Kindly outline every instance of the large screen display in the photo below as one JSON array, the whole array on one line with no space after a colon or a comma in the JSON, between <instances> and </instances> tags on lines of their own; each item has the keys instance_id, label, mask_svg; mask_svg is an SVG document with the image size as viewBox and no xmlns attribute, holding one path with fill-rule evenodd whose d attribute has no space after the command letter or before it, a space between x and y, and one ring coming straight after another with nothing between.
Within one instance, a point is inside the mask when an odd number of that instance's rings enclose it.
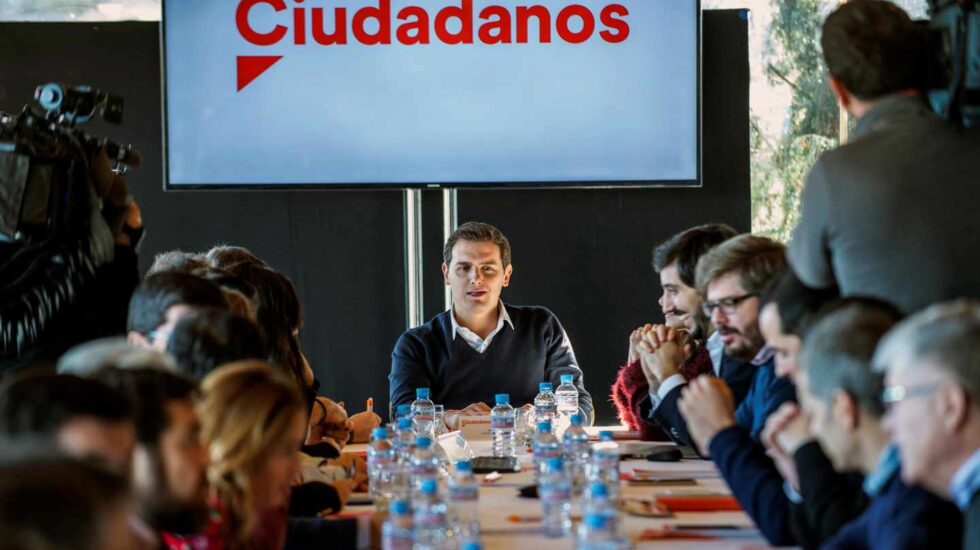
<instances>
[{"instance_id":1,"label":"large screen display","mask_svg":"<svg viewBox=\"0 0 980 550\"><path fill-rule=\"evenodd\" d=\"M697 185L700 173L699 68L699 0L271 0L164 0L163 32L166 182L169 189L223 186L530 186Z\"/></svg>"}]
</instances>

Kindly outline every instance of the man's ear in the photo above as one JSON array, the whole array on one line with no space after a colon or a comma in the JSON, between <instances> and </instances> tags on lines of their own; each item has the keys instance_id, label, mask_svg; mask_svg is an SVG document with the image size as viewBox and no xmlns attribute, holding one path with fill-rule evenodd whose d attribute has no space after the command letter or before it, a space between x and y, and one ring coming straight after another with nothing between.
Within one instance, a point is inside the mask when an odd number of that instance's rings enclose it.
<instances>
[{"instance_id":1,"label":"man's ear","mask_svg":"<svg viewBox=\"0 0 980 550\"><path fill-rule=\"evenodd\" d=\"M450 282L448 273L449 269L448 265L444 262L441 266L441 269L444 276L444 281L446 286L450 286Z\"/></svg>"},{"instance_id":2,"label":"man's ear","mask_svg":"<svg viewBox=\"0 0 980 550\"><path fill-rule=\"evenodd\" d=\"M848 431L853 431L858 427L859 421L859 413L857 405L855 401L851 395L844 391L840 390L835 393L832 398L832 413L837 424Z\"/></svg>"},{"instance_id":3,"label":"man's ear","mask_svg":"<svg viewBox=\"0 0 980 550\"><path fill-rule=\"evenodd\" d=\"M151 347L149 340L142 334L136 331L129 331L127 334L127 341L134 346L147 348Z\"/></svg>"},{"instance_id":4,"label":"man's ear","mask_svg":"<svg viewBox=\"0 0 980 550\"><path fill-rule=\"evenodd\" d=\"M502 286L504 287L508 287L510 282L511 277L513 272L513 265L511 264L505 268Z\"/></svg>"},{"instance_id":5,"label":"man's ear","mask_svg":"<svg viewBox=\"0 0 980 550\"><path fill-rule=\"evenodd\" d=\"M957 385L949 383L944 383L938 389L936 393L936 406L943 424L943 428L949 433L954 433L960 430L968 420L970 413L970 401L964 389Z\"/></svg>"},{"instance_id":6,"label":"man's ear","mask_svg":"<svg viewBox=\"0 0 980 550\"><path fill-rule=\"evenodd\" d=\"M848 108L851 102L851 95L842 83L832 75L828 77L828 83L831 90L838 102L846 109Z\"/></svg>"}]
</instances>

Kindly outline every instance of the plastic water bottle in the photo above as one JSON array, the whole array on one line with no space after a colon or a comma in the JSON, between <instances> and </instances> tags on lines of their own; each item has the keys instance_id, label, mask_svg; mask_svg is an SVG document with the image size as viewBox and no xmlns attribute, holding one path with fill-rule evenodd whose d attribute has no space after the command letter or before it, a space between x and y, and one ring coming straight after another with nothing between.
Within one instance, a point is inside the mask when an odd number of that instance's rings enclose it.
<instances>
[{"instance_id":1,"label":"plastic water bottle","mask_svg":"<svg viewBox=\"0 0 980 550\"><path fill-rule=\"evenodd\" d=\"M402 404L397 406L396 411L395 417L396 421L404 417L408 417L411 412L411 404Z\"/></svg>"},{"instance_id":2,"label":"plastic water bottle","mask_svg":"<svg viewBox=\"0 0 980 550\"><path fill-rule=\"evenodd\" d=\"M549 459L561 457L561 445L558 440L551 432L551 423L547 421L538 422L538 428L536 433L532 442L532 447L534 470L534 478L536 483L540 481L541 474Z\"/></svg>"},{"instance_id":3,"label":"plastic water bottle","mask_svg":"<svg viewBox=\"0 0 980 550\"><path fill-rule=\"evenodd\" d=\"M542 530L546 537L562 537L568 535L571 530L571 522L570 515L572 494L571 483L564 470L561 457L554 457L547 461L539 486L539 496L542 506Z\"/></svg>"},{"instance_id":4,"label":"plastic water bottle","mask_svg":"<svg viewBox=\"0 0 980 550\"><path fill-rule=\"evenodd\" d=\"M618 536L614 529L610 528L610 519L607 515L598 514L594 515L585 515L575 550L627 550L632 547L628 541Z\"/></svg>"},{"instance_id":5,"label":"plastic water bottle","mask_svg":"<svg viewBox=\"0 0 980 550\"><path fill-rule=\"evenodd\" d=\"M393 448L395 455L395 463L392 468L392 475L391 486L392 498L399 499L407 499L411 497L413 491L412 480L412 461L414 454L414 434L411 419L402 417L398 422L392 441Z\"/></svg>"},{"instance_id":6,"label":"plastic water bottle","mask_svg":"<svg viewBox=\"0 0 980 550\"><path fill-rule=\"evenodd\" d=\"M397 460L404 462L410 461L412 455L415 438L412 421L408 418L402 417L398 422L392 441Z\"/></svg>"},{"instance_id":7,"label":"plastic water bottle","mask_svg":"<svg viewBox=\"0 0 980 550\"><path fill-rule=\"evenodd\" d=\"M411 474L411 480L413 493L417 493L427 481L437 482L439 474L440 461L432 449L432 440L427 436L418 436L416 440L414 454L412 459Z\"/></svg>"},{"instance_id":8,"label":"plastic water bottle","mask_svg":"<svg viewBox=\"0 0 980 550\"><path fill-rule=\"evenodd\" d=\"M480 528L478 509L479 486L473 473L470 460L457 461L455 474L451 481L449 489L449 501L455 536L460 540L468 540L479 536Z\"/></svg>"},{"instance_id":9,"label":"plastic water bottle","mask_svg":"<svg viewBox=\"0 0 980 550\"><path fill-rule=\"evenodd\" d=\"M571 426L565 431L562 440L562 452L567 470L572 480L574 494L580 494L587 481L586 471L590 458L590 447L589 438L583 427L583 420L581 415L577 413L570 417Z\"/></svg>"},{"instance_id":10,"label":"plastic water bottle","mask_svg":"<svg viewBox=\"0 0 980 550\"><path fill-rule=\"evenodd\" d=\"M430 393L430 388L417 388L416 393L417 399L411 404L411 416L417 436L423 436L434 437L435 404L429 399Z\"/></svg>"},{"instance_id":11,"label":"plastic water bottle","mask_svg":"<svg viewBox=\"0 0 980 550\"><path fill-rule=\"evenodd\" d=\"M615 497L619 495L620 473L619 469L620 461L620 453L618 445L614 441L612 432L603 430L600 434L600 442L593 446L591 467L589 475L589 481L599 481L607 485L611 495Z\"/></svg>"},{"instance_id":12,"label":"plastic water bottle","mask_svg":"<svg viewBox=\"0 0 980 550\"><path fill-rule=\"evenodd\" d=\"M578 391L574 383L574 376L570 374L563 374L560 378L561 383L555 391L555 395L559 420L558 427L556 434L559 438L563 437L564 432L571 425L571 416L578 413Z\"/></svg>"},{"instance_id":13,"label":"plastic water bottle","mask_svg":"<svg viewBox=\"0 0 980 550\"><path fill-rule=\"evenodd\" d=\"M590 484L586 491L583 493L580 504L583 517L590 515L605 515L611 519L607 527L615 533L618 529L618 511L617 506L606 484L598 481Z\"/></svg>"},{"instance_id":14,"label":"plastic water bottle","mask_svg":"<svg viewBox=\"0 0 980 550\"><path fill-rule=\"evenodd\" d=\"M396 500L391 504L389 517L384 523L382 529L382 550L412 550L414 540L411 510L408 500Z\"/></svg>"},{"instance_id":15,"label":"plastic water bottle","mask_svg":"<svg viewBox=\"0 0 980 550\"><path fill-rule=\"evenodd\" d=\"M372 438L367 450L369 485L369 495L379 510L385 510L392 496L392 485L396 456L392 443L388 438L387 428L380 427L373 429Z\"/></svg>"},{"instance_id":16,"label":"plastic water bottle","mask_svg":"<svg viewBox=\"0 0 980 550\"><path fill-rule=\"evenodd\" d=\"M427 479L421 485L420 492L415 501L413 522L415 543L414 550L440 550L447 547L450 537L447 521L447 507L438 494L438 483L433 479Z\"/></svg>"},{"instance_id":17,"label":"plastic water bottle","mask_svg":"<svg viewBox=\"0 0 980 550\"><path fill-rule=\"evenodd\" d=\"M553 427L557 419L557 405L554 393L552 391L553 385L549 382L541 382L539 385L539 394L534 398L535 416L535 421L539 423L543 421L551 421Z\"/></svg>"},{"instance_id":18,"label":"plastic water bottle","mask_svg":"<svg viewBox=\"0 0 980 550\"><path fill-rule=\"evenodd\" d=\"M497 394L495 397L496 405L491 411L491 429L493 441L492 448L494 457L508 457L515 456L515 411L509 403L509 394Z\"/></svg>"}]
</instances>

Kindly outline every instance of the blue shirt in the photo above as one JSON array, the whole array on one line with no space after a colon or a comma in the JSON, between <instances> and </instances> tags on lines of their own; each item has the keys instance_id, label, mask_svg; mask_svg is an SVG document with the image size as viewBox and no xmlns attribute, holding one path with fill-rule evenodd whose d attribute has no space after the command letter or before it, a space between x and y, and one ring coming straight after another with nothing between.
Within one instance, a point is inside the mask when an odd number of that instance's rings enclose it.
<instances>
[{"instance_id":1,"label":"blue shirt","mask_svg":"<svg viewBox=\"0 0 980 550\"><path fill-rule=\"evenodd\" d=\"M898 471L901 467L898 449L894 444L888 444L882 451L877 464L874 470L867 474L863 483L863 490L871 497L875 497L888 482Z\"/></svg>"},{"instance_id":2,"label":"blue shirt","mask_svg":"<svg viewBox=\"0 0 980 550\"><path fill-rule=\"evenodd\" d=\"M977 450L959 469L954 476L951 482L950 489L950 493L954 501L959 508L965 512L969 508L973 497L980 488L980 450Z\"/></svg>"}]
</instances>

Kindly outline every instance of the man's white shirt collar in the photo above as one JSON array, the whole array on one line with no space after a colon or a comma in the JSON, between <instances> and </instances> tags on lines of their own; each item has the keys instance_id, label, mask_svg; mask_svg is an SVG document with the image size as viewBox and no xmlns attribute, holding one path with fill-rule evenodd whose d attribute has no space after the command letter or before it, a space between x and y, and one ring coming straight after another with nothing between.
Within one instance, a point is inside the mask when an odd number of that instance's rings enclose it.
<instances>
[{"instance_id":1,"label":"man's white shirt collar","mask_svg":"<svg viewBox=\"0 0 980 550\"><path fill-rule=\"evenodd\" d=\"M454 308L450 310L451 325L454 340L457 334L463 338L469 346L479 353L484 353L488 348L492 340L500 331L503 327L505 323L509 325L513 331L514 326L502 301L498 304L498 321L496 327L485 339L481 339L478 335L466 328L461 326L456 320Z\"/></svg>"}]
</instances>

